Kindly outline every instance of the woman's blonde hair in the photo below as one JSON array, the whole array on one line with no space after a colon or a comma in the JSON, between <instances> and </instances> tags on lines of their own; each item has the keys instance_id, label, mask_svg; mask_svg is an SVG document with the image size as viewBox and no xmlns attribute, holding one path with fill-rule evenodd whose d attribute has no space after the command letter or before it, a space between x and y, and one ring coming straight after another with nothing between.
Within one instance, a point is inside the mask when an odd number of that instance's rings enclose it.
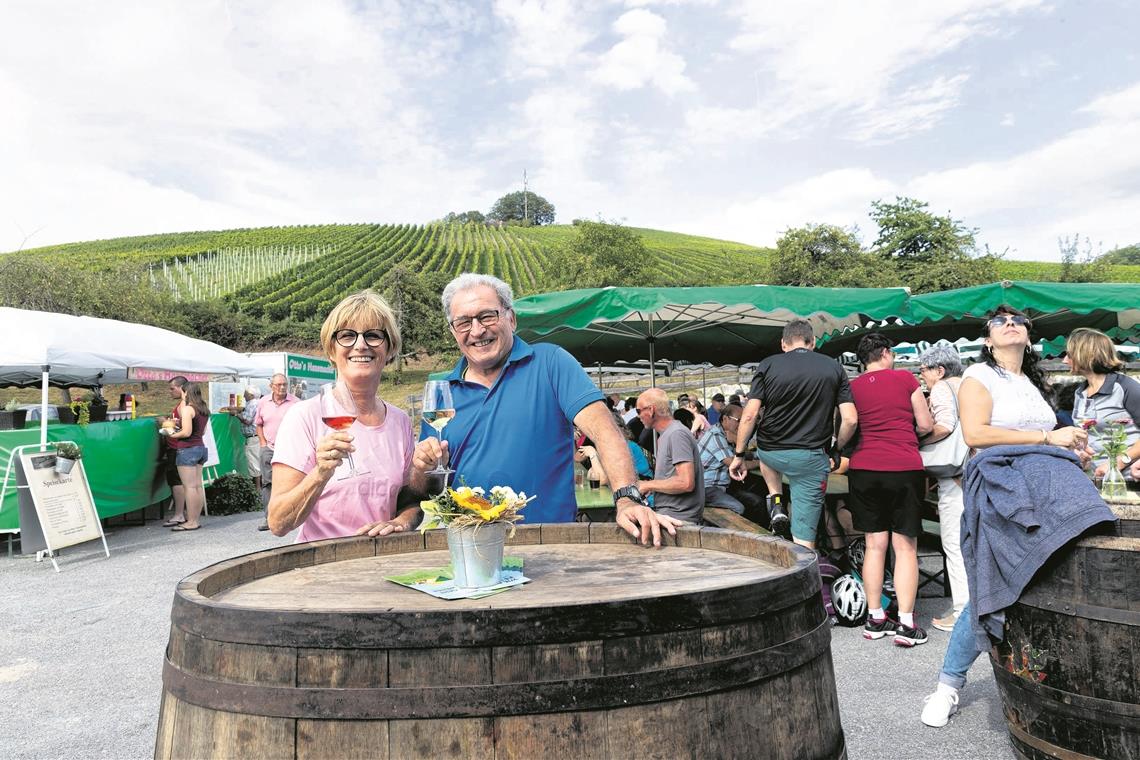
<instances>
[{"instance_id":1,"label":"woman's blonde hair","mask_svg":"<svg viewBox=\"0 0 1140 760\"><path fill-rule=\"evenodd\" d=\"M1125 365L1118 357L1112 340L1103 332L1090 328L1077 328L1066 339L1066 351L1074 370L1104 374L1117 371Z\"/></svg>"},{"instance_id":2,"label":"woman's blonde hair","mask_svg":"<svg viewBox=\"0 0 1140 760\"><path fill-rule=\"evenodd\" d=\"M369 329L376 327L383 330L388 336L386 363L391 363L399 354L401 346L401 338L395 315L392 309L385 299L373 290L367 289L346 297L331 310L322 325L320 333L321 344L330 359L334 359L336 346L334 335L336 331L352 325L364 326Z\"/></svg>"}]
</instances>

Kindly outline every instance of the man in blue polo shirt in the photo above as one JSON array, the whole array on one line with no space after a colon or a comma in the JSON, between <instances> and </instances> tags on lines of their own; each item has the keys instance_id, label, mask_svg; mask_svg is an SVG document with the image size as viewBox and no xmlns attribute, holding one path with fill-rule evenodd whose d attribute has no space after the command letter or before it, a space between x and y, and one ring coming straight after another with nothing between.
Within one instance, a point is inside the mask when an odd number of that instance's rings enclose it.
<instances>
[{"instance_id":1,"label":"man in blue polo shirt","mask_svg":"<svg viewBox=\"0 0 1140 760\"><path fill-rule=\"evenodd\" d=\"M442 294L443 309L462 357L448 378L457 413L440 435L425 425L413 457L412 489L427 491L427 473L441 458L455 469L455 482L486 488L501 484L537 497L523 512L526 523L574 521L577 511L573 479L573 428L575 424L593 441L615 497L618 524L645 544L660 545L661 525L673 534L680 521L652 512L636 487L637 479L629 449L599 391L580 366L564 349L550 344L529 345L514 335L513 295L508 284L492 276L466 273L449 282Z\"/></svg>"}]
</instances>

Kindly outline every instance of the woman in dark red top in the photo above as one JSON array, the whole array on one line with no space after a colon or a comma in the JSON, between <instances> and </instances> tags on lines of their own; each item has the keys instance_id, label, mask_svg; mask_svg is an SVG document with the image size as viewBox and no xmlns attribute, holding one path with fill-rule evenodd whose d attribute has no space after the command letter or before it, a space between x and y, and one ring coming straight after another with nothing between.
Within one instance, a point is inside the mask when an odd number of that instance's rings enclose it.
<instances>
[{"instance_id":1,"label":"woman in dark red top","mask_svg":"<svg viewBox=\"0 0 1140 760\"><path fill-rule=\"evenodd\" d=\"M925 475L917 438L933 430L933 420L917 379L909 372L893 369L894 359L891 342L881 334L871 333L861 339L856 352L866 371L850 383L859 421L858 443L852 455L848 473L850 507L855 529L866 532L866 549L862 572L870 612L864 631L865 638L877 639L892 633L896 645L910 647L926 642L926 632L913 620L918 581L917 537L921 528L920 510L925 488ZM880 605L888 542L895 552L894 580L899 606L899 621L890 621Z\"/></svg>"},{"instance_id":2,"label":"woman in dark red top","mask_svg":"<svg viewBox=\"0 0 1140 760\"><path fill-rule=\"evenodd\" d=\"M203 398L200 384L188 381L182 388L182 403L175 409L180 423L177 429L168 435L168 441L172 448L176 449L175 462L185 496L185 511L186 519L183 524L174 526L171 530L180 532L197 530L200 526L199 519L205 504L205 496L202 481L202 468L208 457L203 438L210 412Z\"/></svg>"}]
</instances>

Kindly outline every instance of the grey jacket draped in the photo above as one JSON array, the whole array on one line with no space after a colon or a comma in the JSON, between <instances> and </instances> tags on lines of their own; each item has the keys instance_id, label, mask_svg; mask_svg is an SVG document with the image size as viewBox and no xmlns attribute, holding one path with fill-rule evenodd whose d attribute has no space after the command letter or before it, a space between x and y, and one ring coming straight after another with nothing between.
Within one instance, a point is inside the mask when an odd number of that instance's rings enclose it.
<instances>
[{"instance_id":1,"label":"grey jacket draped","mask_svg":"<svg viewBox=\"0 0 1140 760\"><path fill-rule=\"evenodd\" d=\"M1003 610L1014 603L1037 571L1053 553L1094 525L1116 519L1099 495L1097 488L1079 466L1079 458L1070 451L1054 446L1030 445L1004 445L983 449L967 463L963 485L964 509L961 526L961 546L967 570L970 598L977 623L974 627L979 650L989 649L988 636L1002 640Z\"/></svg>"}]
</instances>

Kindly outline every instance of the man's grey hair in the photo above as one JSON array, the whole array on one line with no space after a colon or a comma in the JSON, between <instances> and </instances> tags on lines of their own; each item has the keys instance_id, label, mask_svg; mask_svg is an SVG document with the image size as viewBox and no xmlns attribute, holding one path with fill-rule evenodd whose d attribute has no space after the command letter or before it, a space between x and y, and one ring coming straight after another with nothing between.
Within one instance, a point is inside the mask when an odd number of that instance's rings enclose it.
<instances>
[{"instance_id":1,"label":"man's grey hair","mask_svg":"<svg viewBox=\"0 0 1140 760\"><path fill-rule=\"evenodd\" d=\"M949 343L939 343L925 350L918 358L920 367L927 368L943 367L946 377L955 377L963 375L963 369L960 357L957 350Z\"/></svg>"},{"instance_id":2,"label":"man's grey hair","mask_svg":"<svg viewBox=\"0 0 1140 760\"><path fill-rule=\"evenodd\" d=\"M261 391L256 387L251 385L245 388L244 393L251 398L257 398L261 396Z\"/></svg>"},{"instance_id":3,"label":"man's grey hair","mask_svg":"<svg viewBox=\"0 0 1140 760\"><path fill-rule=\"evenodd\" d=\"M489 275L473 273L463 273L448 283L444 289L441 298L445 319L451 320L450 306L455 296L459 293L476 287L485 286L494 290L504 310L513 308L513 293L510 285L496 277Z\"/></svg>"}]
</instances>

